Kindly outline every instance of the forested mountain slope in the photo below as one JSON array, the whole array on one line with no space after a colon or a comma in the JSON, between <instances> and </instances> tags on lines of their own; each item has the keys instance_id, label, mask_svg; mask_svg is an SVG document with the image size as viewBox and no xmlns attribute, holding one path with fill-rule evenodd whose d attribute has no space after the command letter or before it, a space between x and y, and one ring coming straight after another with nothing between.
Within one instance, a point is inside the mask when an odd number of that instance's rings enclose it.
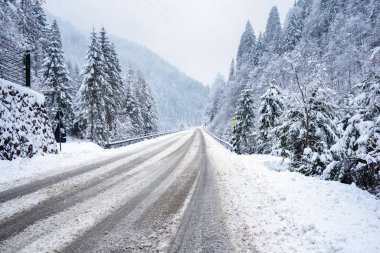
<instances>
[{"instance_id":1,"label":"forested mountain slope","mask_svg":"<svg viewBox=\"0 0 380 253\"><path fill-rule=\"evenodd\" d=\"M148 49L137 44L121 38L112 37L123 69L123 74L126 75L130 64L141 70L152 88L153 95L157 105L161 129L174 129L184 125L200 125L204 112L208 92L208 88L185 74L153 52ZM88 43L85 35L78 31L68 22L58 20L61 28L63 45L66 57L71 62L80 66L83 62L83 57Z\"/></svg>"},{"instance_id":2,"label":"forested mountain slope","mask_svg":"<svg viewBox=\"0 0 380 253\"><path fill-rule=\"evenodd\" d=\"M265 32L256 35L248 21L239 45L236 58L236 66L233 61L227 82L218 76L212 89L206 114L208 129L231 141L235 152L239 154L255 153L280 155L291 159L291 171L297 171L309 176L319 176L325 179L338 180L345 183L355 183L360 187L376 194L380 194L380 22L380 0L297 0L288 13L285 23L281 26L279 13L276 7L271 9Z\"/></svg>"},{"instance_id":3,"label":"forested mountain slope","mask_svg":"<svg viewBox=\"0 0 380 253\"><path fill-rule=\"evenodd\" d=\"M273 80L280 88L289 89L295 82L295 72L299 78L301 84L309 87L320 84L329 87L337 92L336 99L342 102L349 94L354 85L365 80L370 71L379 72L379 57L374 54L380 46L380 2L376 0L298 0L288 13L284 24L280 24L279 14L275 6L269 16L266 31L255 34L249 22L242 36L236 58L236 69L232 64L233 74L225 84L214 88L214 90L224 90L223 94L219 94L210 99L220 100L218 110L209 113L215 116L208 122L210 129L220 134L225 134L231 131L232 125L231 120L236 109L236 102L244 85L249 84L253 91L257 107L261 97Z\"/></svg>"}]
</instances>

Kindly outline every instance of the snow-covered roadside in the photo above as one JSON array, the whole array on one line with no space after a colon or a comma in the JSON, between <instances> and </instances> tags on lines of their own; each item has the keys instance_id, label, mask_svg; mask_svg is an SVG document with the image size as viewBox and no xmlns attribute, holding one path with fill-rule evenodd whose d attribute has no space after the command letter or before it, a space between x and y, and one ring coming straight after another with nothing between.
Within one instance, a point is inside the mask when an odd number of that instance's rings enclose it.
<instances>
[{"instance_id":1,"label":"snow-covered roadside","mask_svg":"<svg viewBox=\"0 0 380 253\"><path fill-rule=\"evenodd\" d=\"M91 142L76 140L70 140L66 143L62 144L62 152L59 154L53 154L37 155L32 158L19 158L11 161L5 160L0 160L0 191L30 182L37 179L71 170L91 163L95 163L102 160L124 153L140 149L145 146L148 147L153 144L159 143L173 137L173 136L186 134L188 131L176 133L148 140L117 149L105 149Z\"/></svg>"},{"instance_id":2,"label":"snow-covered roadside","mask_svg":"<svg viewBox=\"0 0 380 253\"><path fill-rule=\"evenodd\" d=\"M217 172L217 177L222 199L227 217L227 222L234 240L233 242L238 249L245 252L363 252L370 253L380 252L380 200L353 185L346 185L335 182L321 180L286 171L277 172L272 169L281 170L281 158L257 155L245 156L238 156L227 150L205 133L208 154Z\"/></svg>"}]
</instances>

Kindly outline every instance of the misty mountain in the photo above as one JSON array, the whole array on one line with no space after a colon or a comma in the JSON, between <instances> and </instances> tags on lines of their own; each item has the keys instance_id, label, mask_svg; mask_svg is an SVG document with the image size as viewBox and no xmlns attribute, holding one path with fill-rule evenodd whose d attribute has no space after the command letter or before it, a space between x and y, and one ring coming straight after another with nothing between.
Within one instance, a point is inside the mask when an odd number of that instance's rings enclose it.
<instances>
[{"instance_id":1,"label":"misty mountain","mask_svg":"<svg viewBox=\"0 0 380 253\"><path fill-rule=\"evenodd\" d=\"M191 78L150 50L133 42L113 36L111 37L114 43L125 75L130 64L140 69L151 86L154 98L156 101L160 123L160 129L165 130L175 129L183 125L200 125L204 114L206 101L208 93L208 88L201 83ZM62 41L66 58L70 63L77 64L81 68L87 48L89 35L83 33L77 30L70 22L64 21L57 19L62 35Z\"/></svg>"}]
</instances>

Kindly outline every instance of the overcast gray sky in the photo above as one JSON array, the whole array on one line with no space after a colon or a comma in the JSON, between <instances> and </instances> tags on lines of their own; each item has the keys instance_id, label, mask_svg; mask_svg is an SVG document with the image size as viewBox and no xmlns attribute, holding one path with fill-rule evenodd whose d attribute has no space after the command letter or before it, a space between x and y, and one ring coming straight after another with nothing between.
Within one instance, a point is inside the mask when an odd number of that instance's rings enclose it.
<instances>
[{"instance_id":1,"label":"overcast gray sky","mask_svg":"<svg viewBox=\"0 0 380 253\"><path fill-rule=\"evenodd\" d=\"M118 36L140 44L155 52L190 76L206 84L211 83L218 71L226 76L231 59L235 56L239 41L247 20L251 21L256 34L264 30L270 9L274 4L278 6L282 22L285 18L287 11L293 4L295 0L46 0L46 9L54 15L69 21L81 31L90 32L93 26L98 28L104 25L108 32Z\"/></svg>"}]
</instances>

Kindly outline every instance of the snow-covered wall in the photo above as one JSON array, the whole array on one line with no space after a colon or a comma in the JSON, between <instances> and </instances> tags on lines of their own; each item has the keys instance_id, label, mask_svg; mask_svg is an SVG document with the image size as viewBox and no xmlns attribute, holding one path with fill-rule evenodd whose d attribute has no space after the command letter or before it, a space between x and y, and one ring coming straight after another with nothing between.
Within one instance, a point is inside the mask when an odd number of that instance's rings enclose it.
<instances>
[{"instance_id":1,"label":"snow-covered wall","mask_svg":"<svg viewBox=\"0 0 380 253\"><path fill-rule=\"evenodd\" d=\"M44 106L44 96L29 89L13 83L0 79L0 160L11 160L17 157L31 157L38 153L57 153L57 148L51 126L47 116L47 112Z\"/></svg>"}]
</instances>

